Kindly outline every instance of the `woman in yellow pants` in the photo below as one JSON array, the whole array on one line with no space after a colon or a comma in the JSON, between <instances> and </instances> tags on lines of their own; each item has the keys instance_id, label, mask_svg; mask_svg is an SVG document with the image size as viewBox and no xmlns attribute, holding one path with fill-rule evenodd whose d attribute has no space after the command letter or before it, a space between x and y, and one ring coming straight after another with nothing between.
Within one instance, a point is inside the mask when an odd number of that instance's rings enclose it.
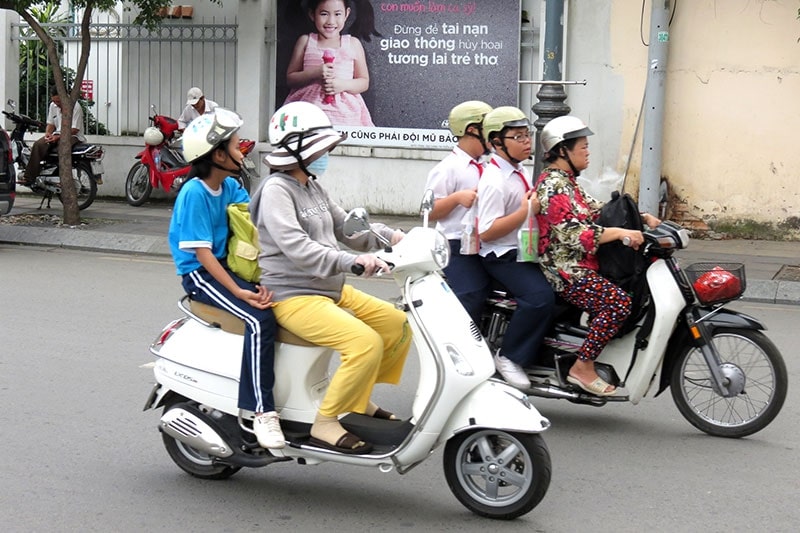
<instances>
[{"instance_id":1,"label":"woman in yellow pants","mask_svg":"<svg viewBox=\"0 0 800 533\"><path fill-rule=\"evenodd\" d=\"M272 289L275 319L282 327L311 342L337 350L341 355L341 362L332 379L310 432L313 444L345 453L358 454L370 453L372 446L344 429L338 421L338 415L353 412L389 419L394 416L369 400L375 383L399 383L412 337L404 313L388 303L345 284L345 273L358 263L368 276L380 270L388 271L388 265L372 254L357 254L339 249L339 242L344 242L349 249L368 250L380 246L376 238L369 234L349 239L342 234L346 212L331 200L315 178L326 170L328 152L346 137L334 129L323 111L308 102L293 102L277 110L270 123L269 136L274 150L265 158L273 172L251 199L250 209L258 229L261 252L258 260L262 270L261 282ZM374 223L371 228L394 244L402 238L403 232Z\"/></svg>"}]
</instances>

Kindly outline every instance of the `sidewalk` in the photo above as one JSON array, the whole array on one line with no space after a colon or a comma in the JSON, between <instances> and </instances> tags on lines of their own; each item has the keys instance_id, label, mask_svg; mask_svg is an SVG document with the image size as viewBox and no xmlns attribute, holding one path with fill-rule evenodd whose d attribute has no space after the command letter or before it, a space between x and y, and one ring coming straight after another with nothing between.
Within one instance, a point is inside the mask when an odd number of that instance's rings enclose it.
<instances>
[{"instance_id":1,"label":"sidewalk","mask_svg":"<svg viewBox=\"0 0 800 533\"><path fill-rule=\"evenodd\" d=\"M51 207L39 209L40 197L18 196L10 220L0 216L0 243L25 244L71 248L98 251L166 256L170 255L166 237L172 210L172 201L152 201L140 207L132 207L123 201L97 200L81 214L84 224L80 228L56 227L52 221L42 220L42 215L62 216L62 205L55 199ZM682 265L700 261L744 263L747 277L747 287L743 300L759 302L800 305L800 242L786 242L731 240L714 241L692 240L688 249L677 253ZM420 222L417 217L374 215L372 220L408 230Z\"/></svg>"}]
</instances>

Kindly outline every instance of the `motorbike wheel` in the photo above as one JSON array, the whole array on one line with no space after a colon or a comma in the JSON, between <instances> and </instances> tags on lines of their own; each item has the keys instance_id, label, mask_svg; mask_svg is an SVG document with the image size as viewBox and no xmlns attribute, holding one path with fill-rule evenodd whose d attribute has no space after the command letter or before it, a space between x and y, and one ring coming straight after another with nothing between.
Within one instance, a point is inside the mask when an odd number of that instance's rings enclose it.
<instances>
[{"instance_id":1,"label":"motorbike wheel","mask_svg":"<svg viewBox=\"0 0 800 533\"><path fill-rule=\"evenodd\" d=\"M90 164L84 160L73 164L73 180L75 184L75 188L79 210L83 210L87 208L92 204L96 197L97 191L97 183L93 177ZM61 195L58 195L59 200L63 203Z\"/></svg>"},{"instance_id":2,"label":"motorbike wheel","mask_svg":"<svg viewBox=\"0 0 800 533\"><path fill-rule=\"evenodd\" d=\"M149 176L149 168L141 162L138 162L133 165L128 174L126 181L125 188L126 199L130 206L142 206L149 198L152 191L152 186Z\"/></svg>"},{"instance_id":3,"label":"motorbike wheel","mask_svg":"<svg viewBox=\"0 0 800 533\"><path fill-rule=\"evenodd\" d=\"M719 329L714 332L712 340L723 362L721 371L726 379L733 382L739 394L727 398L722 396L715 390L708 366L700 350L692 346L686 346L675 362L670 379L670 386L673 399L681 414L695 427L713 436L737 438L753 434L767 426L777 415L781 409L787 393L788 375L782 356L773 343L761 332L751 330Z\"/></svg>"},{"instance_id":4,"label":"motorbike wheel","mask_svg":"<svg viewBox=\"0 0 800 533\"><path fill-rule=\"evenodd\" d=\"M465 431L453 437L446 443L443 460L446 480L455 497L467 508L478 515L490 518L510 520L528 513L542 500L549 486L551 475L551 462L549 452L542 437L537 434L518 433L492 429Z\"/></svg>"},{"instance_id":5,"label":"motorbike wheel","mask_svg":"<svg viewBox=\"0 0 800 533\"><path fill-rule=\"evenodd\" d=\"M172 437L162 431L162 440L167 452L175 464L190 475L203 479L216 480L227 479L239 471L241 467L220 464L215 462L211 456ZM165 404L164 413L173 408L182 405L180 401L176 400Z\"/></svg>"}]
</instances>

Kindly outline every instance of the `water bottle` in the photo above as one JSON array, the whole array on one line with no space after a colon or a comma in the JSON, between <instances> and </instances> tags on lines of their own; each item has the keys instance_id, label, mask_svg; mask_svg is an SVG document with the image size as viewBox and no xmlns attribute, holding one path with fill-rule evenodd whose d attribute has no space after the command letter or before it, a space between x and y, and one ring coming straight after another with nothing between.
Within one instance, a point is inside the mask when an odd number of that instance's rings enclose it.
<instances>
[{"instance_id":1,"label":"water bottle","mask_svg":"<svg viewBox=\"0 0 800 533\"><path fill-rule=\"evenodd\" d=\"M477 211L474 203L467 211L461 222L462 228L460 250L460 255L473 255L478 254L480 246L479 237L477 227Z\"/></svg>"},{"instance_id":2,"label":"water bottle","mask_svg":"<svg viewBox=\"0 0 800 533\"><path fill-rule=\"evenodd\" d=\"M539 227L537 218L532 211L531 201L529 199L528 217L518 231L518 249L517 260L521 262L538 262L538 251Z\"/></svg>"}]
</instances>

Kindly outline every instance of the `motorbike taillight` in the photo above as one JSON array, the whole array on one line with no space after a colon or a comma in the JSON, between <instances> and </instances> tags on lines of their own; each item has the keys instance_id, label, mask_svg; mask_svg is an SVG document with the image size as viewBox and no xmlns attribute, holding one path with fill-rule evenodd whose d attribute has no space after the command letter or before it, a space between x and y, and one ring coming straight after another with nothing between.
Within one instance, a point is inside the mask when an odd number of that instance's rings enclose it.
<instances>
[{"instance_id":1,"label":"motorbike taillight","mask_svg":"<svg viewBox=\"0 0 800 533\"><path fill-rule=\"evenodd\" d=\"M182 317L184 318L177 319L169 323L162 331L153 343L152 346L153 348L157 348L163 345L188 319L187 317Z\"/></svg>"}]
</instances>

